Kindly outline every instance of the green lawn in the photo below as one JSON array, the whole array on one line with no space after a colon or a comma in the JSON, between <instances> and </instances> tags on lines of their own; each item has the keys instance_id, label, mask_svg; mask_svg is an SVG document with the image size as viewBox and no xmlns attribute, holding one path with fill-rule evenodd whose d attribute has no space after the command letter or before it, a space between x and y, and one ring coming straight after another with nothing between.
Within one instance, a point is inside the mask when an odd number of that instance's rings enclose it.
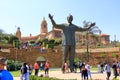
<instances>
[{"instance_id":1,"label":"green lawn","mask_svg":"<svg viewBox=\"0 0 120 80\"><path fill-rule=\"evenodd\" d=\"M15 77L19 77L20 75L20 70L18 71L11 71L10 73Z\"/></svg>"},{"instance_id":2,"label":"green lawn","mask_svg":"<svg viewBox=\"0 0 120 80\"><path fill-rule=\"evenodd\" d=\"M11 71L10 73L15 77L19 77L21 72L20 71L20 70L16 71ZM60 68L51 68L50 71L62 70ZM93 71L97 71L97 67L92 67L91 70ZM34 69L33 72L31 73L34 73ZM79 71L79 70L80 69L76 70Z\"/></svg>"}]
</instances>

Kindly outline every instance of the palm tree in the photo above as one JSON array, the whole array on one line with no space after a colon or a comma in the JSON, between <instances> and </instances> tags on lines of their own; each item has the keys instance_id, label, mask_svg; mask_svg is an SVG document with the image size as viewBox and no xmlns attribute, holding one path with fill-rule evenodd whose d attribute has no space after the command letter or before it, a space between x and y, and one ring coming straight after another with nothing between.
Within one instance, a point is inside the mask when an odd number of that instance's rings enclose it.
<instances>
[{"instance_id":1,"label":"palm tree","mask_svg":"<svg viewBox=\"0 0 120 80\"><path fill-rule=\"evenodd\" d=\"M99 33L97 34L101 35L101 31L102 32L99 28L98 26L94 26L92 27L87 31L86 32L86 40L88 36L88 34L91 34L92 39L93 37L93 43L96 37L97 37L96 33ZM83 21L83 27L87 27L91 25L92 23L93 22L89 22ZM101 43L101 39L97 40L100 42L98 43ZM100 37L101 36L99 36L99 37Z\"/></svg>"},{"instance_id":2,"label":"palm tree","mask_svg":"<svg viewBox=\"0 0 120 80\"><path fill-rule=\"evenodd\" d=\"M96 34L97 32L99 35L99 37L96 39L98 39L97 42L98 40L101 45L101 37L100 37L102 31L100 30L98 26L94 26L88 30L88 33L93 35L93 42L95 37L96 38L97 37ZM95 42L96 42L96 41L95 40Z\"/></svg>"},{"instance_id":3,"label":"palm tree","mask_svg":"<svg viewBox=\"0 0 120 80\"><path fill-rule=\"evenodd\" d=\"M89 49L88 51L89 45L89 39L88 34L92 34L92 35L96 33L97 32L101 33L101 30L96 26L91 27L89 30L86 31L86 42L87 52L86 50L87 54L87 59L89 62ZM83 21L83 27L89 27L92 23L92 22Z\"/></svg>"}]
</instances>

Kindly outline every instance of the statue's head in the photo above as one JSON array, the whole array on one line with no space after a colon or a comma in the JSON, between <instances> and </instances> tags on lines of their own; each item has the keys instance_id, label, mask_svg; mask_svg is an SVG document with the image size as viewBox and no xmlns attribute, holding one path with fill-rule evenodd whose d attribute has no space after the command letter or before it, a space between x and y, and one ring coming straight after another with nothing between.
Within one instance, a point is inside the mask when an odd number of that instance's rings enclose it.
<instances>
[{"instance_id":1,"label":"statue's head","mask_svg":"<svg viewBox=\"0 0 120 80\"><path fill-rule=\"evenodd\" d=\"M68 23L71 23L73 19L73 17L70 13L69 16L67 18Z\"/></svg>"}]
</instances>

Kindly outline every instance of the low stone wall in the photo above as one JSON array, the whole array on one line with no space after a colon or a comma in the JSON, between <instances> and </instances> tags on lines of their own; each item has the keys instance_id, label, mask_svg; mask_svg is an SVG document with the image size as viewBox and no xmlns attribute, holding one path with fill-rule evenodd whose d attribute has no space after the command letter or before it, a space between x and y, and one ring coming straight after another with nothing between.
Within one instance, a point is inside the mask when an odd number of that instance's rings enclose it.
<instances>
[{"instance_id":1,"label":"low stone wall","mask_svg":"<svg viewBox=\"0 0 120 80\"><path fill-rule=\"evenodd\" d=\"M99 62L104 63L109 62L111 65L113 61L118 61L116 62L120 61L120 52L118 51L115 51L111 52L93 52L89 53L89 60L90 64L94 66L95 65L96 67ZM80 59L81 60L86 63L87 61L88 55L85 53L76 53L76 57Z\"/></svg>"},{"instance_id":2,"label":"low stone wall","mask_svg":"<svg viewBox=\"0 0 120 80\"><path fill-rule=\"evenodd\" d=\"M10 51L10 53L4 52L0 52L0 57L6 57L7 59L11 59L20 61L24 62L28 62L32 64L34 64L38 57L44 57L45 59L45 60L49 61L51 67L61 67L62 61L62 53L61 49L57 49L57 52L56 50L48 49L42 52L41 53L39 48L32 48L27 50L27 51L24 49L17 50L13 48L11 48ZM110 51L112 52L90 52L89 56L89 60L92 65L97 65L98 63L99 62L103 62L101 63L108 62L112 63L113 60L118 61L120 61L120 52L118 51L112 51L114 52ZM87 57L88 55L84 52L77 52L75 56L81 60L85 62L87 62Z\"/></svg>"},{"instance_id":3,"label":"low stone wall","mask_svg":"<svg viewBox=\"0 0 120 80\"><path fill-rule=\"evenodd\" d=\"M62 62L61 58L62 54L61 52L63 51L57 50L57 52L54 51L50 49L46 50L42 52L41 53L39 48L36 48L30 49L26 51L25 49L20 50L12 49L14 48L10 49L10 53L0 52L0 57L6 57L8 59L19 60L17 61L27 62L33 64L34 64L38 57L42 57L41 56L45 58L45 60L49 61L51 67L61 67Z\"/></svg>"}]
</instances>

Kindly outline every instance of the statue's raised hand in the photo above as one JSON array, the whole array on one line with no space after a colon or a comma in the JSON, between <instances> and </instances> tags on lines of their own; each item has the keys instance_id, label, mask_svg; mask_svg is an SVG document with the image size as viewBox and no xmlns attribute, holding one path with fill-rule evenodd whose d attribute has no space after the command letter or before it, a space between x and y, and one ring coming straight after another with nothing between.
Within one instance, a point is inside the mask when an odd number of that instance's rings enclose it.
<instances>
[{"instance_id":1,"label":"statue's raised hand","mask_svg":"<svg viewBox=\"0 0 120 80\"><path fill-rule=\"evenodd\" d=\"M53 17L49 12L49 18L52 19L53 19Z\"/></svg>"}]
</instances>

